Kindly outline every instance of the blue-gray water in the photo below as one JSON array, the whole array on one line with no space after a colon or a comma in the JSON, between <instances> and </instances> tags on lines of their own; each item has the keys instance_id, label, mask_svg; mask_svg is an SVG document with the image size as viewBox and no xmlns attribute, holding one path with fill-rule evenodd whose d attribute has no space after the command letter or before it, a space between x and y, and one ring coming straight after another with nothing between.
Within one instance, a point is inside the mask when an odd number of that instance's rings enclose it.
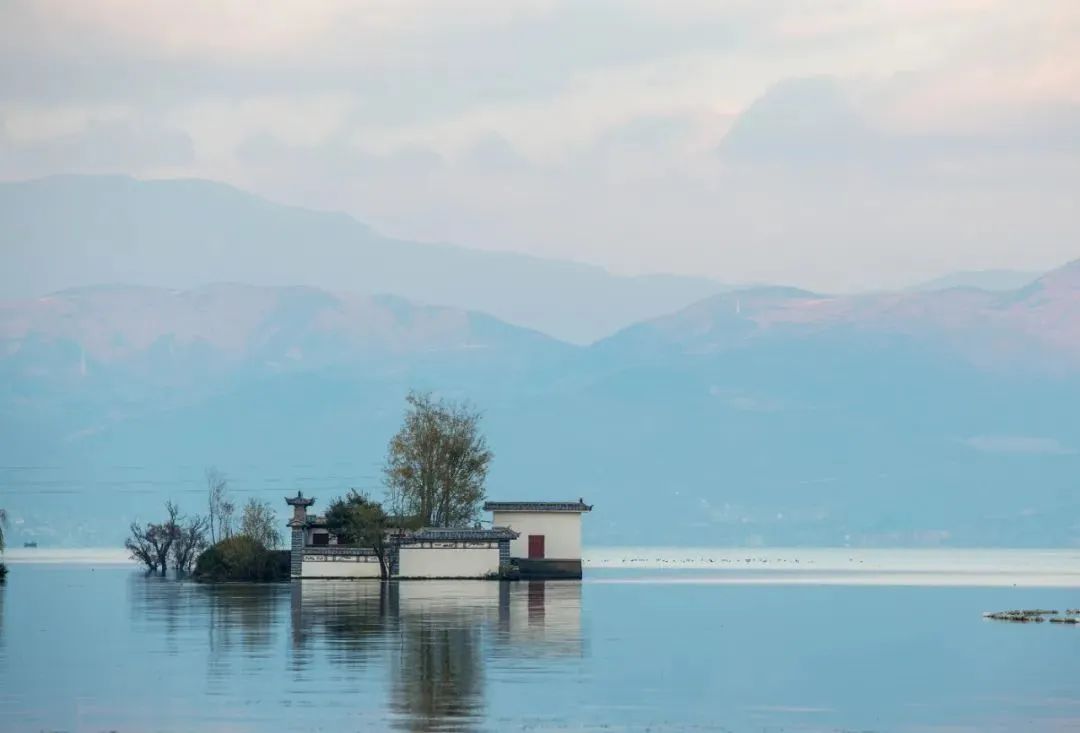
<instances>
[{"instance_id":1,"label":"blue-gray water","mask_svg":"<svg viewBox=\"0 0 1080 733\"><path fill-rule=\"evenodd\" d=\"M319 581L268 586L206 586L147 578L129 567L17 564L0 594L0 731L161 731L598 730L863 731L1080 731L1080 628L1048 624L1012 625L982 620L985 610L1020 607L1080 607L1080 590L1060 588L698 583L711 575L700 571L642 572L592 570L584 583L412 582L382 588L376 583Z\"/></svg>"}]
</instances>

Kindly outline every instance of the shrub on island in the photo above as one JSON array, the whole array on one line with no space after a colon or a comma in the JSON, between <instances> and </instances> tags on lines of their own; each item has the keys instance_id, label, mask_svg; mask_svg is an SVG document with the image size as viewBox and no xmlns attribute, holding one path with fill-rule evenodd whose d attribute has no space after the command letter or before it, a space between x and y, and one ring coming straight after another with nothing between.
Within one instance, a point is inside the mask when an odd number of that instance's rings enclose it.
<instances>
[{"instance_id":1,"label":"shrub on island","mask_svg":"<svg viewBox=\"0 0 1080 733\"><path fill-rule=\"evenodd\" d=\"M199 555L195 565L194 578L199 581L212 582L246 581L251 582L272 582L289 580L289 565L288 552L269 550L261 542L245 535L238 535L215 543Z\"/></svg>"}]
</instances>

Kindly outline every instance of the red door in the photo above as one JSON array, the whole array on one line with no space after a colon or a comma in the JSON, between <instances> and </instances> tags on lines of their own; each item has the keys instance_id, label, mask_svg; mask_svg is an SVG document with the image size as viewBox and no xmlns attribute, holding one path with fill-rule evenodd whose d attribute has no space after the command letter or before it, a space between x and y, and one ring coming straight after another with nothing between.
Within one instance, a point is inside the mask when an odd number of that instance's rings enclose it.
<instances>
[{"instance_id":1,"label":"red door","mask_svg":"<svg viewBox=\"0 0 1080 733\"><path fill-rule=\"evenodd\" d=\"M528 557L531 559L543 559L545 556L545 535L528 535Z\"/></svg>"}]
</instances>

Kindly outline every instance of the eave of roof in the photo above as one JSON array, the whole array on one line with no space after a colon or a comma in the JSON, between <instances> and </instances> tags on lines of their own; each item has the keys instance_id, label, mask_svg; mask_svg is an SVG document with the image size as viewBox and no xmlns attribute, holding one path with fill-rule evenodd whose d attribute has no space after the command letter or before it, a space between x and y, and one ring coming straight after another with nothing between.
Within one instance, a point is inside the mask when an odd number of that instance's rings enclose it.
<instances>
[{"instance_id":1,"label":"eave of roof","mask_svg":"<svg viewBox=\"0 0 1080 733\"><path fill-rule=\"evenodd\" d=\"M401 543L433 541L488 541L511 540L519 538L519 533L505 527L494 527L490 529L455 528L424 528L407 534L399 539Z\"/></svg>"},{"instance_id":2,"label":"eave of roof","mask_svg":"<svg viewBox=\"0 0 1080 733\"><path fill-rule=\"evenodd\" d=\"M516 501L504 501L500 502L490 501L485 503L483 509L487 511L551 512L574 513L590 512L593 507L580 500L576 502L538 502Z\"/></svg>"}]
</instances>

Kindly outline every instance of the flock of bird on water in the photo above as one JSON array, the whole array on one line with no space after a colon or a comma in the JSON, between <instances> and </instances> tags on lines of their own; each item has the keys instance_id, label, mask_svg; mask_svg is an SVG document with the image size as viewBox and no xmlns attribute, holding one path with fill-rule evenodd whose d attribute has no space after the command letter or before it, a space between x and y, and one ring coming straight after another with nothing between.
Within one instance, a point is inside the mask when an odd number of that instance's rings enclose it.
<instances>
[{"instance_id":1,"label":"flock of bird on water","mask_svg":"<svg viewBox=\"0 0 1080 733\"><path fill-rule=\"evenodd\" d=\"M1068 609L1062 612L1056 610L1038 609L1025 609L983 613L984 617L991 620L1024 623L1041 623L1045 621L1062 624L1080 624L1080 609Z\"/></svg>"}]
</instances>

